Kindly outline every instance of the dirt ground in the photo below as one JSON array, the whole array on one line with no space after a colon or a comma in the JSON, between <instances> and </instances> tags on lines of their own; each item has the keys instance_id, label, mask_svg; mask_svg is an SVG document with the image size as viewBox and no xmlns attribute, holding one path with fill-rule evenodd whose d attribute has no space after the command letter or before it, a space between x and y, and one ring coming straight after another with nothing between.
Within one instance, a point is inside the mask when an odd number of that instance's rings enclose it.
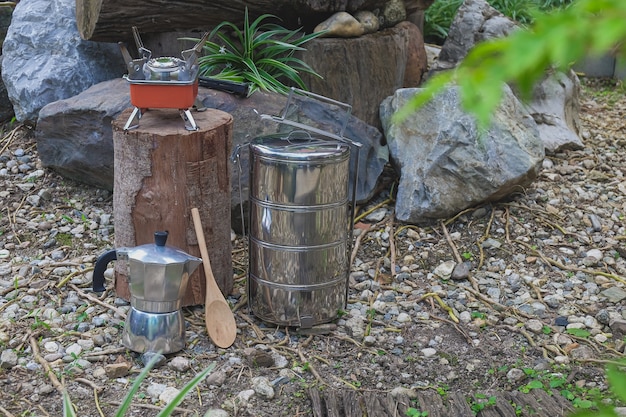
<instances>
[{"instance_id":1,"label":"dirt ground","mask_svg":"<svg viewBox=\"0 0 626 417\"><path fill-rule=\"evenodd\" d=\"M400 323L369 307L364 326L368 341L350 334L347 315L320 329L301 331L264 324L250 314L245 299L247 260L245 239L238 235L233 246L234 291L230 296L240 333L233 347L217 349L206 335L202 306L184 309L189 331L187 349L167 358L167 363L149 372L126 415L140 417L155 416L165 403L147 392L150 386L161 384L179 389L212 362L217 366L208 379L189 393L175 415L202 416L210 409L226 409L230 416L312 416L309 389L348 389L373 396L397 389L430 390L444 396L453 392L471 396L502 391L529 390L538 385L556 388L581 408L610 398L604 373L606 363L624 357L624 339L606 324L598 332L609 335L605 341L580 332L566 332L556 320L568 311L570 316L597 318L602 310L623 314L624 301L612 302L585 294L585 282L596 284L599 289L624 285L624 231L625 194L622 175L626 169L626 98L620 86L608 81L584 82L581 109L585 149L546 156L550 162L530 189L501 202L473 208L430 228L400 224L392 219L393 203L386 199L396 177L387 169L380 195L359 209L360 214L377 205L388 209L385 219L370 223L370 229L356 245L361 271L373 270L379 286L372 295L393 291L400 310L410 312L412 320ZM98 255L112 246L113 240L93 239L86 233L83 241L75 239L66 247L63 262L86 270L64 285L52 272L56 264L49 265L9 287L0 286L0 315L15 303L22 306L14 319L0 321L0 351L17 351L21 364L0 371L0 416L62 416L61 386L67 389L78 416L112 416L143 366L140 356L123 348L118 338L122 320L80 331L67 322L55 323L27 311L51 306L60 309L72 290L89 294L89 269ZM49 171L27 192L8 184L12 177L1 179L11 192L3 197L0 219L0 242L24 227L15 217L25 206L25 196L43 188L52 193L54 204L26 209L31 218L52 212L57 218L72 215L77 203L111 214L112 201L108 193L68 181ZM45 342L54 341L66 347L75 341L102 337L103 343L71 360L61 358L50 363L43 359ZM93 323L93 318L105 314L114 318L115 297L111 290L95 301L78 293L81 301L73 319ZM12 251L13 275L1 279L9 281L29 259L47 257L55 248L41 247L46 241L33 232L20 238L31 243ZM520 282L533 301L547 306L540 317L512 304L511 283L505 279L513 273L534 279ZM595 246L617 261L588 266L564 261L563 247L577 253ZM0 149L12 152L19 148L37 153L32 131L22 127L11 134L6 130ZM441 261L470 261L470 279L442 280L432 273ZM594 241L586 214L591 206L615 214L609 228L602 229ZM268 378L275 392L271 399L257 394L246 400L240 396L260 375ZM587 200L572 192L557 209L550 201L578 188L609 190L608 199ZM355 280L350 287L347 311L373 301L362 299L363 290ZM556 308L545 301L549 294L572 283L574 287ZM384 267L390 263L414 272L401 282ZM176 355L188 359L189 369L177 370L169 364ZM499 288L504 295L497 301L486 295L489 288ZM127 372L116 375L112 371L114 364L126 364ZM502 246L489 248L482 243L495 236ZM540 331L532 332L527 324L533 318L541 323ZM461 306L470 313L470 320L458 321ZM386 232L392 237L386 241L376 232ZM88 360L89 366L76 365L78 359ZM549 237L558 243L538 245ZM37 299L27 304L29 294ZM395 251L391 257L389 242Z\"/></svg>"}]
</instances>

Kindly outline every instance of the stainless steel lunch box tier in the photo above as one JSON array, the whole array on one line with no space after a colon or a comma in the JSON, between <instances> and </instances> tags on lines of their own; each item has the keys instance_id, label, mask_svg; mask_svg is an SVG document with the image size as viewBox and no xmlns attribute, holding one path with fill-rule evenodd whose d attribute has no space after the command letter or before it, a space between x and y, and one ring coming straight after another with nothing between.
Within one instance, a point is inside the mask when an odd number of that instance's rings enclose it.
<instances>
[{"instance_id":1,"label":"stainless steel lunch box tier","mask_svg":"<svg viewBox=\"0 0 626 417\"><path fill-rule=\"evenodd\" d=\"M307 327L333 320L346 304L351 230L348 191L350 147L344 143L319 139L304 131L297 131L282 135L274 135L257 138L250 143L250 200L249 267L248 291L249 305L255 315L265 321L281 325Z\"/></svg>"}]
</instances>

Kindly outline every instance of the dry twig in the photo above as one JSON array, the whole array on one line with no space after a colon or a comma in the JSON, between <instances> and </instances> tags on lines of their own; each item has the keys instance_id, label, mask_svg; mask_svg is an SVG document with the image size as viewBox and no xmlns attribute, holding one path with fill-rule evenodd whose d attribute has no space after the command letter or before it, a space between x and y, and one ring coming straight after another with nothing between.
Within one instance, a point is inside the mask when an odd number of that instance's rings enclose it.
<instances>
[{"instance_id":1,"label":"dry twig","mask_svg":"<svg viewBox=\"0 0 626 417\"><path fill-rule=\"evenodd\" d=\"M82 297L94 302L95 303L107 308L113 311L121 317L125 319L127 315L124 311L121 310L116 307L104 302L97 298L91 295L86 293L73 284L68 284L68 286L78 293Z\"/></svg>"},{"instance_id":2,"label":"dry twig","mask_svg":"<svg viewBox=\"0 0 626 417\"><path fill-rule=\"evenodd\" d=\"M32 335L29 339L32 352L34 357L37 362L41 364L44 369L46 374L50 380L53 386L61 393L63 393L64 389L63 385L61 383L47 361L40 355L39 348L37 342Z\"/></svg>"}]
</instances>

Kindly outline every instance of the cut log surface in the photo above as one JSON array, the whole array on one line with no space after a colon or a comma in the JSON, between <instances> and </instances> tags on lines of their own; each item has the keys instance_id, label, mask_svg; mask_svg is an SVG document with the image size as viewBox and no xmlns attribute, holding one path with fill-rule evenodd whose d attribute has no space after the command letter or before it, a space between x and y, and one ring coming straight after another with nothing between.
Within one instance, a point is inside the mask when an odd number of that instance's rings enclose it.
<instances>
[{"instance_id":1,"label":"cut log surface","mask_svg":"<svg viewBox=\"0 0 626 417\"><path fill-rule=\"evenodd\" d=\"M139 122L139 128L124 131L123 127L132 109L127 109L113 122L114 160L114 182L113 205L116 247L132 247L154 242L153 232L166 229L169 233L167 244L191 255L201 257L191 215L191 208L198 207L215 278L222 292L227 295L232 289L232 275L230 229L230 194L229 161L232 144L232 115L218 110L209 109L203 112L192 112L199 131L186 131L182 120L177 109L151 109L145 112ZM182 306L203 304L205 299L205 276L201 267L190 275ZM115 288L118 296L126 299L130 296L124 262L115 262Z\"/></svg>"},{"instance_id":2,"label":"cut log surface","mask_svg":"<svg viewBox=\"0 0 626 417\"><path fill-rule=\"evenodd\" d=\"M280 17L283 25L290 26L289 21L299 26L298 18L305 18L309 15L330 14L342 10L354 11L363 5L364 0L311 0L302 2L291 0L257 0L245 2L241 0L217 1L192 0L188 1L170 0L136 0L132 1L110 0L76 0L76 18L78 30L82 39L105 42L115 42L132 39L131 27L136 25L141 33L161 33L182 30L209 30L225 20L239 25L243 20L246 6L252 20L265 12ZM387 1L379 0L370 1L372 9L384 5Z\"/></svg>"}]
</instances>

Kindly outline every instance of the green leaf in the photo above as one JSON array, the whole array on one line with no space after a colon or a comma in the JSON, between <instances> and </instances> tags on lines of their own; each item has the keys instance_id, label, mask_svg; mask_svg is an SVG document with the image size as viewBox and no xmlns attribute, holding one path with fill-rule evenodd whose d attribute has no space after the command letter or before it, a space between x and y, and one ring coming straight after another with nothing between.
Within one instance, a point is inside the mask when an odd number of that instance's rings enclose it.
<instances>
[{"instance_id":1,"label":"green leaf","mask_svg":"<svg viewBox=\"0 0 626 417\"><path fill-rule=\"evenodd\" d=\"M116 413L116 417L123 417L130 406L133 398L135 394L138 390L141 383L143 381L159 359L160 354L155 354L141 372L135 379L130 389L127 393L119 407Z\"/></svg>"},{"instance_id":2,"label":"green leaf","mask_svg":"<svg viewBox=\"0 0 626 417\"><path fill-rule=\"evenodd\" d=\"M566 330L567 333L577 337L584 338L585 338L589 337L591 333L588 330L575 328L571 328Z\"/></svg>"},{"instance_id":3,"label":"green leaf","mask_svg":"<svg viewBox=\"0 0 626 417\"><path fill-rule=\"evenodd\" d=\"M616 365L612 365L607 367L606 372L607 379L611 390L622 402L626 402L626 372L623 368L619 369ZM626 361L624 361L624 365L626 366Z\"/></svg>"},{"instance_id":4,"label":"green leaf","mask_svg":"<svg viewBox=\"0 0 626 417\"><path fill-rule=\"evenodd\" d=\"M66 390L63 390L63 416L66 417L76 417L76 415L74 411L73 405L69 396Z\"/></svg>"}]
</instances>

